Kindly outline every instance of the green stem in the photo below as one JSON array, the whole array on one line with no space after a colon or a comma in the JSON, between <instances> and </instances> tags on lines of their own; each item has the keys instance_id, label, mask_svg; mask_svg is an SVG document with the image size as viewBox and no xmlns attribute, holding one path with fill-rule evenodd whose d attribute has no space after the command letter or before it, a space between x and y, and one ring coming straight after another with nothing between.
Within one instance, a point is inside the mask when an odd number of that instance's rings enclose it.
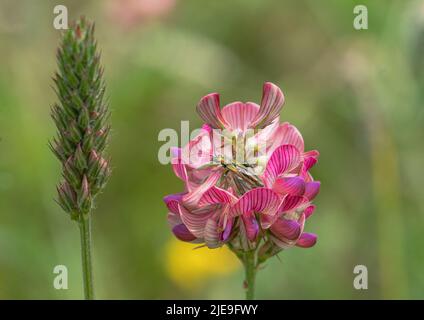
<instances>
[{"instance_id":1,"label":"green stem","mask_svg":"<svg viewBox=\"0 0 424 320\"><path fill-rule=\"evenodd\" d=\"M255 251L253 250L244 253L244 257L245 279L246 296L246 300L253 300L254 298L255 282L256 272Z\"/></svg>"},{"instance_id":2,"label":"green stem","mask_svg":"<svg viewBox=\"0 0 424 320\"><path fill-rule=\"evenodd\" d=\"M79 222L81 241L82 266L83 274L83 281L85 297L86 300L93 300L94 298L93 274L92 267L91 244L91 215L89 214L84 217L85 215L81 213Z\"/></svg>"}]
</instances>

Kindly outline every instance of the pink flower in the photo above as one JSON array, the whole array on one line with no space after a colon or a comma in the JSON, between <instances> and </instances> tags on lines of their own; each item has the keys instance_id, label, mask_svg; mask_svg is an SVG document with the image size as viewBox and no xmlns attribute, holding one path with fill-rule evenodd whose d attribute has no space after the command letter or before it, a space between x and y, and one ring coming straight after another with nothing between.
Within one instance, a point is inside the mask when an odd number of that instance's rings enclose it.
<instances>
[{"instance_id":1,"label":"pink flower","mask_svg":"<svg viewBox=\"0 0 424 320\"><path fill-rule=\"evenodd\" d=\"M172 166L175 174L183 181L185 190L181 193L166 196L164 200L169 210L168 220L175 236L180 240L197 243L203 243L211 249L227 244L235 251L246 251L258 248L263 260L283 249L294 246L309 247L314 246L317 237L313 234L304 232L305 221L310 217L316 207L311 203L319 191L320 185L319 181L314 181L309 171L317 161L319 154L316 150L305 152L303 139L297 128L288 123L279 124L279 114L284 102L284 95L276 85L268 82L264 84L261 104L234 102L220 108L219 95L215 93L202 97L196 109L205 123L197 136L181 149L177 148L172 150L173 157Z\"/></svg>"},{"instance_id":2,"label":"pink flower","mask_svg":"<svg viewBox=\"0 0 424 320\"><path fill-rule=\"evenodd\" d=\"M176 4L176 0L109 0L107 10L111 18L116 22L127 28L133 27L146 21L162 17L172 11Z\"/></svg>"}]
</instances>

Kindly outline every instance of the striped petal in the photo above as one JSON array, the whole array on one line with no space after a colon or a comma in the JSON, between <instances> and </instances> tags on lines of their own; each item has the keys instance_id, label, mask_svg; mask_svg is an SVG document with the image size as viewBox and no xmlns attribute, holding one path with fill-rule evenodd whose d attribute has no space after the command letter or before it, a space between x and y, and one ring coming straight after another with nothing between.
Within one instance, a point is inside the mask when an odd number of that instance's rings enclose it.
<instances>
[{"instance_id":1,"label":"striped petal","mask_svg":"<svg viewBox=\"0 0 424 320\"><path fill-rule=\"evenodd\" d=\"M304 248L308 248L313 246L316 244L317 240L317 235L310 233L302 233L302 234L296 243L296 246Z\"/></svg>"},{"instance_id":2,"label":"striped petal","mask_svg":"<svg viewBox=\"0 0 424 320\"><path fill-rule=\"evenodd\" d=\"M210 248L216 248L221 246L220 237L218 230L218 226L216 221L213 217L207 220L207 221L204 232L204 240L206 245Z\"/></svg>"},{"instance_id":3,"label":"striped petal","mask_svg":"<svg viewBox=\"0 0 424 320\"><path fill-rule=\"evenodd\" d=\"M304 171L308 171L309 170L317 163L319 155L319 152L315 150L314 150L303 154L304 161L303 168Z\"/></svg>"},{"instance_id":4,"label":"striped petal","mask_svg":"<svg viewBox=\"0 0 424 320\"><path fill-rule=\"evenodd\" d=\"M281 201L279 197L275 192L270 189L264 188L256 188L249 191L242 196L239 200L230 210L229 215L232 217L248 214L252 212L260 213L268 215L275 215L280 205Z\"/></svg>"},{"instance_id":5,"label":"striped petal","mask_svg":"<svg viewBox=\"0 0 424 320\"><path fill-rule=\"evenodd\" d=\"M179 212L178 205L182 198L185 193L179 193L175 194L171 194L164 197L163 200L167 206L170 211L174 213L178 213Z\"/></svg>"},{"instance_id":6,"label":"striped petal","mask_svg":"<svg viewBox=\"0 0 424 320\"><path fill-rule=\"evenodd\" d=\"M299 237L302 231L301 232L302 227L300 223L294 220L284 219L286 218L280 218L272 225L270 229L273 234L279 239L288 243L291 241L297 240Z\"/></svg>"},{"instance_id":7,"label":"striped petal","mask_svg":"<svg viewBox=\"0 0 424 320\"><path fill-rule=\"evenodd\" d=\"M303 157L306 158L314 158L314 159L318 160L320 154L318 150L312 150L310 151L304 152Z\"/></svg>"},{"instance_id":8,"label":"striped petal","mask_svg":"<svg viewBox=\"0 0 424 320\"><path fill-rule=\"evenodd\" d=\"M319 192L320 188L320 182L318 181L314 181L306 183L304 196L308 198L309 200L313 200Z\"/></svg>"},{"instance_id":9,"label":"striped petal","mask_svg":"<svg viewBox=\"0 0 424 320\"><path fill-rule=\"evenodd\" d=\"M274 184L272 189L276 192L280 194L287 194L296 196L303 195L303 194L305 190L305 183L303 178L299 177L295 176L297 177L287 177L277 178Z\"/></svg>"},{"instance_id":10,"label":"striped petal","mask_svg":"<svg viewBox=\"0 0 424 320\"><path fill-rule=\"evenodd\" d=\"M242 131L246 131L252 121L255 117L258 112L259 108L260 107L256 104L249 102L245 104L241 102L234 102L227 105L222 109L222 115L224 119L228 125L227 129L233 130L238 129Z\"/></svg>"},{"instance_id":11,"label":"striped petal","mask_svg":"<svg viewBox=\"0 0 424 320\"><path fill-rule=\"evenodd\" d=\"M279 213L286 212L293 210L303 204L309 200L306 197L302 196L297 196L287 195L284 199L280 206L280 208L278 210Z\"/></svg>"},{"instance_id":12,"label":"striped petal","mask_svg":"<svg viewBox=\"0 0 424 320\"><path fill-rule=\"evenodd\" d=\"M201 99L197 106L197 111L201 118L208 124L213 128L224 128L227 124L223 117L220 109L219 94L215 93L210 93L212 94L207 95Z\"/></svg>"},{"instance_id":13,"label":"striped petal","mask_svg":"<svg viewBox=\"0 0 424 320\"><path fill-rule=\"evenodd\" d=\"M200 206L207 204L231 204L236 203L238 199L234 195L227 191L218 187L214 186L210 188L202 195L202 196L199 202Z\"/></svg>"},{"instance_id":14,"label":"striped petal","mask_svg":"<svg viewBox=\"0 0 424 320\"><path fill-rule=\"evenodd\" d=\"M281 145L288 144L294 145L298 150L298 151L302 153L304 149L304 141L302 136L298 129L294 126L287 122L281 124L274 133L271 142L271 146L269 149L271 152Z\"/></svg>"},{"instance_id":15,"label":"striped petal","mask_svg":"<svg viewBox=\"0 0 424 320\"><path fill-rule=\"evenodd\" d=\"M172 231L177 238L182 241L190 242L196 239L196 238L187 228L184 224L180 224L175 226L172 228Z\"/></svg>"},{"instance_id":16,"label":"striped petal","mask_svg":"<svg viewBox=\"0 0 424 320\"><path fill-rule=\"evenodd\" d=\"M247 213L249 214L241 215L242 219L245 226L247 237L250 241L254 241L256 239L259 232L259 225L253 213Z\"/></svg>"},{"instance_id":17,"label":"striped petal","mask_svg":"<svg viewBox=\"0 0 424 320\"><path fill-rule=\"evenodd\" d=\"M171 147L171 152L172 158L171 162L172 164L172 168L176 176L185 182L189 181L188 180L188 176L186 167L182 160L182 149L180 148L175 147Z\"/></svg>"},{"instance_id":18,"label":"striped petal","mask_svg":"<svg viewBox=\"0 0 424 320\"><path fill-rule=\"evenodd\" d=\"M297 167L300 161L300 154L296 147L292 145L282 145L275 150L268 161L263 177L263 180L266 186L270 188L272 187L277 177Z\"/></svg>"},{"instance_id":19,"label":"striped petal","mask_svg":"<svg viewBox=\"0 0 424 320\"><path fill-rule=\"evenodd\" d=\"M180 217L179 212L178 213L168 212L167 219L169 224L171 228L171 229L177 225L182 223L182 221Z\"/></svg>"},{"instance_id":20,"label":"striped petal","mask_svg":"<svg viewBox=\"0 0 424 320\"><path fill-rule=\"evenodd\" d=\"M275 119L279 117L279 114L284 102L284 96L281 90L274 83L266 82L263 87L263 94L261 104L259 111L255 117L249 127L256 128L263 128L267 126L272 123Z\"/></svg>"},{"instance_id":21,"label":"striped petal","mask_svg":"<svg viewBox=\"0 0 424 320\"><path fill-rule=\"evenodd\" d=\"M192 168L198 168L207 164L211 163L212 157L212 145L210 135L210 126L204 125L197 136L191 140L189 142L182 150L182 162Z\"/></svg>"},{"instance_id":22,"label":"striped petal","mask_svg":"<svg viewBox=\"0 0 424 320\"><path fill-rule=\"evenodd\" d=\"M309 158L305 158L303 164L303 169L302 167L303 173L305 173L315 165L317 161L317 159L310 157Z\"/></svg>"},{"instance_id":23,"label":"striped petal","mask_svg":"<svg viewBox=\"0 0 424 320\"><path fill-rule=\"evenodd\" d=\"M208 219L211 218L214 213L214 212L197 213L192 213L187 210L183 206L179 205L180 218L190 232L198 238L203 238L204 236L204 232Z\"/></svg>"},{"instance_id":24,"label":"striped petal","mask_svg":"<svg viewBox=\"0 0 424 320\"><path fill-rule=\"evenodd\" d=\"M210 188L216 184L216 183L219 179L221 175L221 171L215 171L201 184L196 188L190 192L184 195L182 200L183 200L184 205L188 208L194 208L198 206L200 200L205 192Z\"/></svg>"}]
</instances>

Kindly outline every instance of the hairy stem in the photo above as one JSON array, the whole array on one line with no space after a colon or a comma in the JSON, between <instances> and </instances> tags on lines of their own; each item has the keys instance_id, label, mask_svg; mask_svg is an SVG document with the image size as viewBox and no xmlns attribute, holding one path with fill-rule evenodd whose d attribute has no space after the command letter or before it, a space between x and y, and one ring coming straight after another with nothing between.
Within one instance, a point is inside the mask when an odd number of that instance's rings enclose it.
<instances>
[{"instance_id":1,"label":"hairy stem","mask_svg":"<svg viewBox=\"0 0 424 320\"><path fill-rule=\"evenodd\" d=\"M81 213L79 222L81 241L82 266L83 274L83 281L85 297L86 300L93 300L94 298L93 272L92 270L91 241L91 216L89 213L86 217Z\"/></svg>"}]
</instances>

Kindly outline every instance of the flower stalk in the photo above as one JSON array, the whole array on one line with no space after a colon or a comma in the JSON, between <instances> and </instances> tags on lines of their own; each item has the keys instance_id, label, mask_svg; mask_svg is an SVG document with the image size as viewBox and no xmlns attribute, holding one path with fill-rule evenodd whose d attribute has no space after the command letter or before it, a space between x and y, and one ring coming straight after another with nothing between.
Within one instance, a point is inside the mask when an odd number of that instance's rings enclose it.
<instances>
[{"instance_id":1,"label":"flower stalk","mask_svg":"<svg viewBox=\"0 0 424 320\"><path fill-rule=\"evenodd\" d=\"M57 52L57 59L58 69L53 78L58 101L51 109L51 114L57 128L57 136L50 143L50 148L62 164L62 172L63 180L57 188L58 194L57 202L70 217L79 224L81 235L82 264L84 284L85 299L94 299L94 292L92 262L92 245L91 234L92 212L95 198L104 187L110 175L109 162L105 160L104 155L110 129L108 105L104 98L105 88L103 77L103 70L100 64L100 57L94 37L94 25L82 17L63 33L61 43Z\"/></svg>"},{"instance_id":2,"label":"flower stalk","mask_svg":"<svg viewBox=\"0 0 424 320\"><path fill-rule=\"evenodd\" d=\"M92 266L91 243L91 218L89 214L85 219L82 215L80 218L79 224L81 240L81 255L82 259L83 279L83 283L85 295L86 300L94 300L94 286Z\"/></svg>"},{"instance_id":3,"label":"flower stalk","mask_svg":"<svg viewBox=\"0 0 424 320\"><path fill-rule=\"evenodd\" d=\"M248 251L243 254L243 263L245 271L245 280L244 284L246 292L246 300L254 300L255 285L257 267L256 264L255 250L250 250L252 251Z\"/></svg>"}]
</instances>

